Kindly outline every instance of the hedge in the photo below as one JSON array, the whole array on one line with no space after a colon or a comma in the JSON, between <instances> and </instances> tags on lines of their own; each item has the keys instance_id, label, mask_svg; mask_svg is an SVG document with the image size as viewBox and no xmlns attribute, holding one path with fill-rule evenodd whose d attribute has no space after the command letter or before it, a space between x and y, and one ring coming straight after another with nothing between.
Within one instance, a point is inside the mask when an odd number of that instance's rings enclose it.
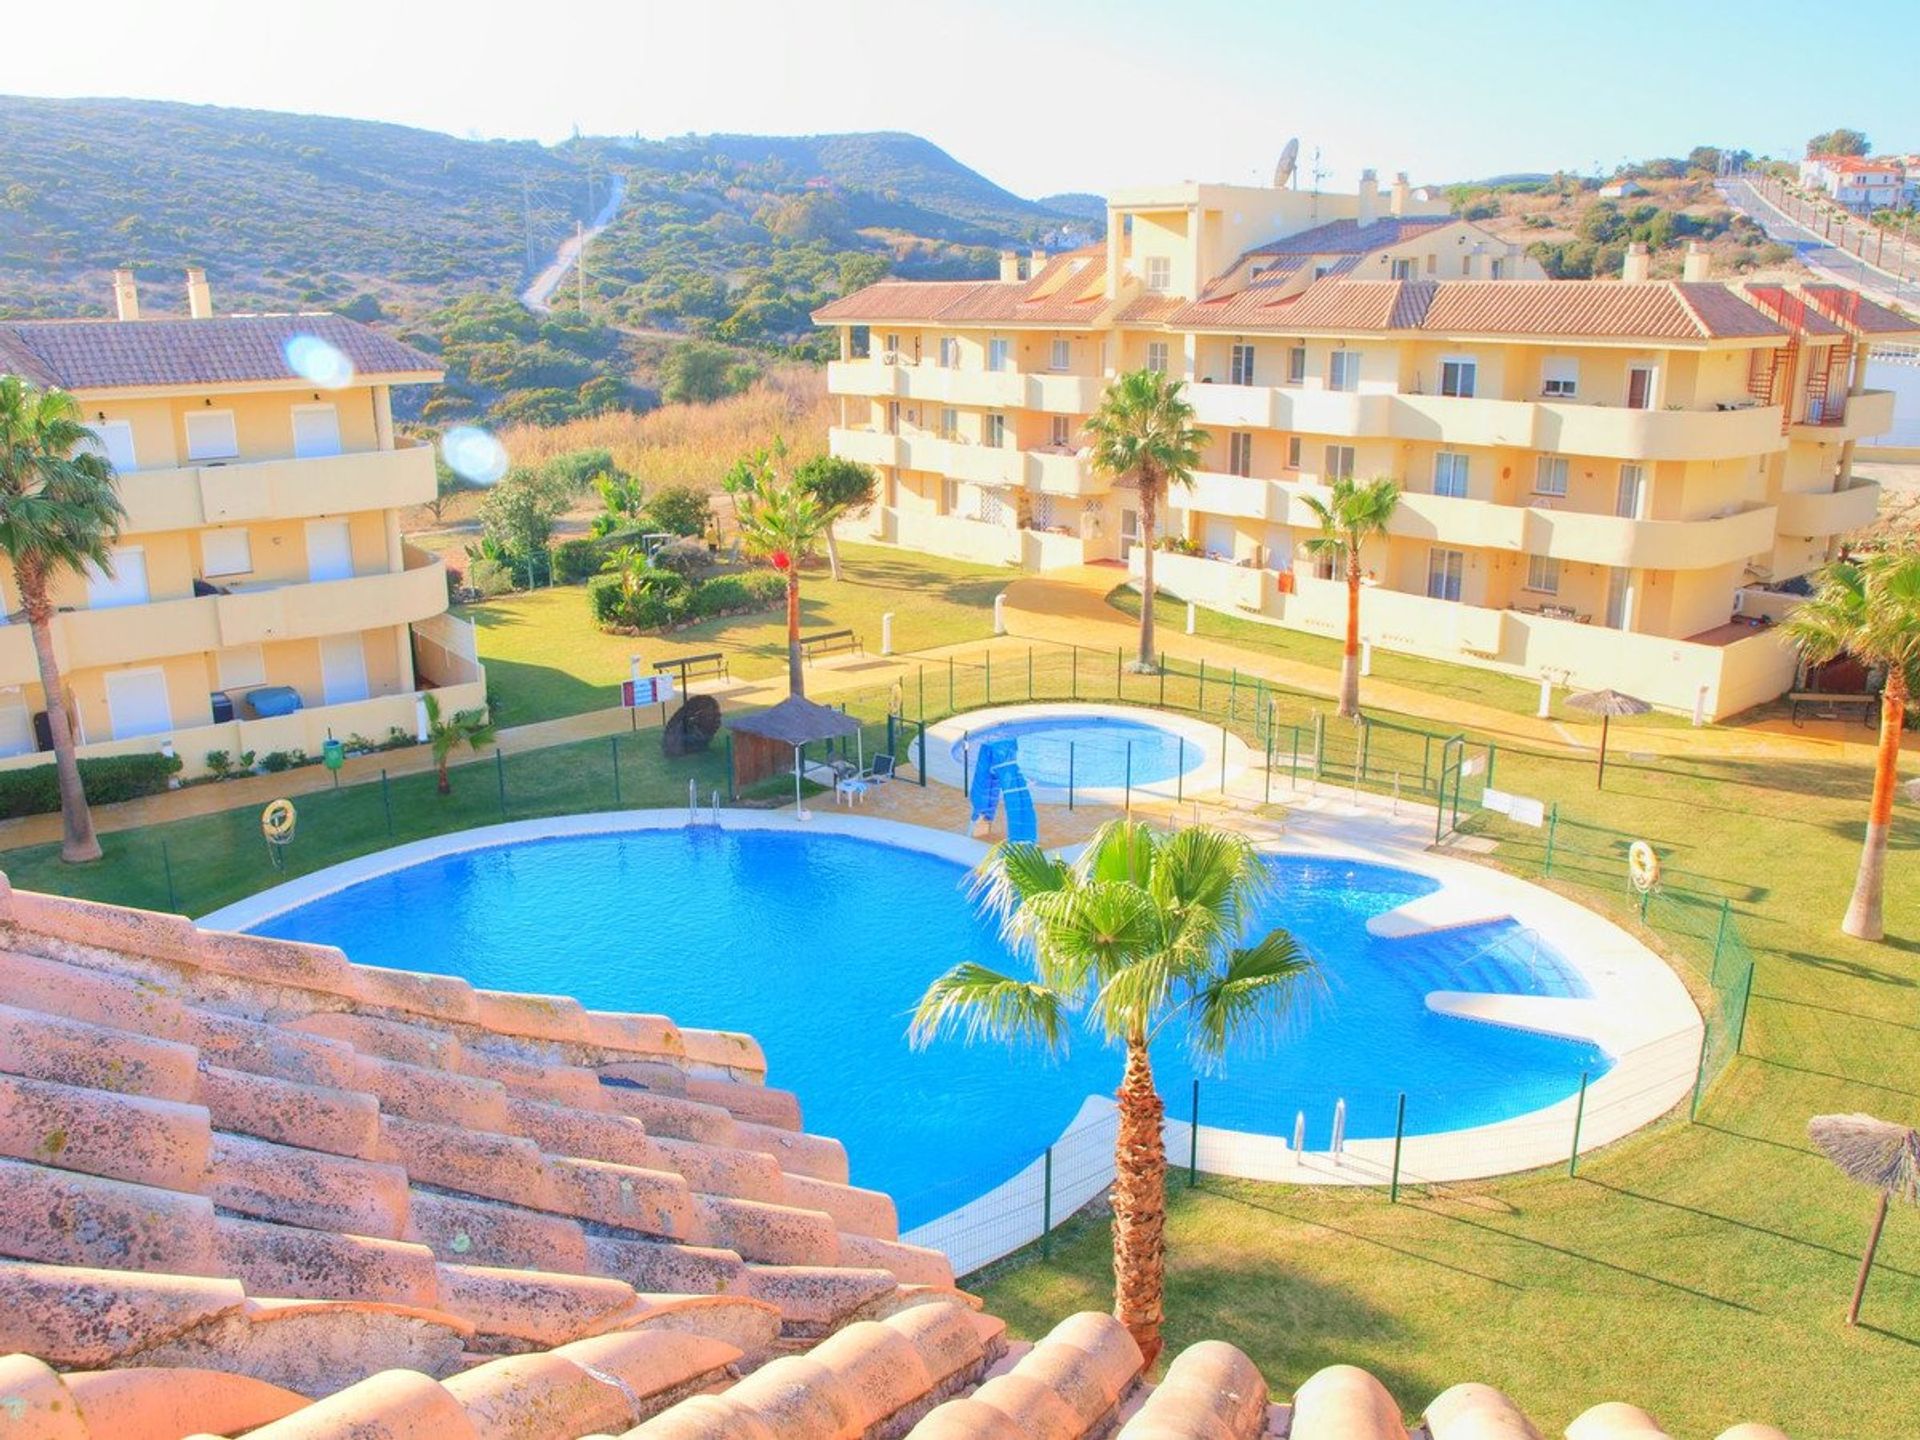
<instances>
[{"instance_id":1,"label":"hedge","mask_svg":"<svg viewBox=\"0 0 1920 1440\"><path fill-rule=\"evenodd\" d=\"M110 804L166 791L171 778L183 768L181 758L154 753L141 754L80 759L78 764L85 796L91 804ZM52 763L24 769L0 771L0 818L11 818L60 810L56 770Z\"/></svg>"},{"instance_id":2,"label":"hedge","mask_svg":"<svg viewBox=\"0 0 1920 1440\"><path fill-rule=\"evenodd\" d=\"M691 585L665 573L657 574L631 596L622 587L619 575L601 575L588 582L589 605L595 621L602 629L618 631L649 631L728 614L767 609L785 600L786 579L771 571L760 570L734 575L721 575Z\"/></svg>"}]
</instances>

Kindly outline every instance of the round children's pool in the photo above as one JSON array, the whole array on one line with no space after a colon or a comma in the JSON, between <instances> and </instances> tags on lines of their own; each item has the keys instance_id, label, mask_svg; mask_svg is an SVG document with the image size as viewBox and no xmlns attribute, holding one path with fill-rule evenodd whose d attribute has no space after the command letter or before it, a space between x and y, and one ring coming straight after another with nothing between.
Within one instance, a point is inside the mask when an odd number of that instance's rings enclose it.
<instances>
[{"instance_id":1,"label":"round children's pool","mask_svg":"<svg viewBox=\"0 0 1920 1440\"><path fill-rule=\"evenodd\" d=\"M914 1050L905 1038L911 1011L930 980L962 959L1018 969L993 925L969 901L965 866L920 850L841 833L728 825L571 835L469 849L389 870L273 914L251 927L258 933L339 945L356 962L457 974L482 987L573 995L592 1008L666 1013L682 1025L750 1032L766 1051L769 1083L797 1092L808 1129L845 1142L854 1182L892 1193L907 1227L942 1215L1012 1176L1061 1134L1089 1095L1113 1093L1120 1057L1091 1036L1077 1032L1066 1058L945 1040ZM1365 920L1438 888L1428 876L1355 861L1277 856L1256 926L1290 928L1315 957L1322 977L1296 1022L1263 1044L1242 1046L1205 1080L1210 1125L1283 1136L1305 1115L1309 1147L1325 1147L1336 1101L1345 1100L1349 1138L1392 1135L1397 1095L1407 1092L1410 1134L1493 1123L1563 1100L1612 1062L1594 1045L1434 1013L1424 1001L1431 990L1585 995L1578 970L1511 920L1402 939L1371 935ZM1196 1069L1174 1034L1155 1048L1156 1075L1175 1115L1183 1115Z\"/></svg>"}]
</instances>

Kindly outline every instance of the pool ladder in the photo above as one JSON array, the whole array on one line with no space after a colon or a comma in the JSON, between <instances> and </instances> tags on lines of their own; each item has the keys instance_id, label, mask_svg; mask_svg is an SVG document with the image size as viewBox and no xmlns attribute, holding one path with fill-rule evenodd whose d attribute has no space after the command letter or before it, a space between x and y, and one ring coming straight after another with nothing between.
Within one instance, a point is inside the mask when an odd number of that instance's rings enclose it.
<instances>
[{"instance_id":1,"label":"pool ladder","mask_svg":"<svg viewBox=\"0 0 1920 1440\"><path fill-rule=\"evenodd\" d=\"M688 813L688 822L689 826L701 823L700 809L696 780L690 777L689 782ZM719 792L716 788L711 792L707 822L715 826L719 826Z\"/></svg>"}]
</instances>

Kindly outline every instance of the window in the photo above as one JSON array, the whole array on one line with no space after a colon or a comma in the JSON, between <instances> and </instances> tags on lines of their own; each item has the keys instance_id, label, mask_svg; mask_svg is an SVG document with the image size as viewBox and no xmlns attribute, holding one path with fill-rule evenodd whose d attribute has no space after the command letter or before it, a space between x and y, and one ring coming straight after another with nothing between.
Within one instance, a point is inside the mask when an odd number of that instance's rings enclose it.
<instances>
[{"instance_id":1,"label":"window","mask_svg":"<svg viewBox=\"0 0 1920 1440\"><path fill-rule=\"evenodd\" d=\"M1416 262L1410 258L1402 258L1391 261L1391 279L1398 281L1409 281L1415 278L1415 268Z\"/></svg>"},{"instance_id":2,"label":"window","mask_svg":"<svg viewBox=\"0 0 1920 1440\"><path fill-rule=\"evenodd\" d=\"M1437 272L1437 254L1430 254L1426 256L1425 269L1427 274L1432 275Z\"/></svg>"},{"instance_id":3,"label":"window","mask_svg":"<svg viewBox=\"0 0 1920 1440\"><path fill-rule=\"evenodd\" d=\"M252 572L249 532L245 528L206 530L201 536L203 575L209 579L246 574Z\"/></svg>"},{"instance_id":4,"label":"window","mask_svg":"<svg viewBox=\"0 0 1920 1440\"><path fill-rule=\"evenodd\" d=\"M1460 274L1468 277L1471 273L1471 256L1463 255L1460 260Z\"/></svg>"},{"instance_id":5,"label":"window","mask_svg":"<svg viewBox=\"0 0 1920 1440\"><path fill-rule=\"evenodd\" d=\"M1055 371L1068 371L1071 366L1071 348L1069 340L1056 338L1051 342L1050 353L1050 368Z\"/></svg>"},{"instance_id":6,"label":"window","mask_svg":"<svg viewBox=\"0 0 1920 1440\"><path fill-rule=\"evenodd\" d=\"M1156 373L1165 374L1169 368L1169 355L1167 342L1148 342L1146 349L1146 368Z\"/></svg>"},{"instance_id":7,"label":"window","mask_svg":"<svg viewBox=\"0 0 1920 1440\"><path fill-rule=\"evenodd\" d=\"M1063 449L1071 447L1071 421L1068 416L1051 416L1051 443L1054 447Z\"/></svg>"},{"instance_id":8,"label":"window","mask_svg":"<svg viewBox=\"0 0 1920 1440\"><path fill-rule=\"evenodd\" d=\"M238 455L234 415L231 410L202 410L188 412L185 418L188 460L213 460L233 458Z\"/></svg>"},{"instance_id":9,"label":"window","mask_svg":"<svg viewBox=\"0 0 1920 1440\"><path fill-rule=\"evenodd\" d=\"M1525 588L1532 591L1558 595L1560 586L1560 561L1556 558L1531 554L1528 558L1528 568Z\"/></svg>"},{"instance_id":10,"label":"window","mask_svg":"<svg viewBox=\"0 0 1920 1440\"><path fill-rule=\"evenodd\" d=\"M1287 383L1291 385L1301 385L1305 382L1307 370L1307 350L1305 345L1290 347L1288 354L1288 362Z\"/></svg>"},{"instance_id":11,"label":"window","mask_svg":"<svg viewBox=\"0 0 1920 1440\"><path fill-rule=\"evenodd\" d=\"M989 339L987 367L989 371L998 372L1005 371L1008 367L1010 352L1009 342L1002 338Z\"/></svg>"},{"instance_id":12,"label":"window","mask_svg":"<svg viewBox=\"0 0 1920 1440\"><path fill-rule=\"evenodd\" d=\"M959 343L956 337L941 337L938 343L938 367L951 369L959 367Z\"/></svg>"},{"instance_id":13,"label":"window","mask_svg":"<svg viewBox=\"0 0 1920 1440\"><path fill-rule=\"evenodd\" d=\"M942 505L943 513L953 515L958 513L960 506L960 481L953 478L945 478L942 483Z\"/></svg>"},{"instance_id":14,"label":"window","mask_svg":"<svg viewBox=\"0 0 1920 1440\"><path fill-rule=\"evenodd\" d=\"M1632 519L1639 518L1644 488L1644 468L1636 464L1623 464L1620 468L1616 499L1616 517Z\"/></svg>"},{"instance_id":15,"label":"window","mask_svg":"<svg viewBox=\"0 0 1920 1440\"><path fill-rule=\"evenodd\" d=\"M1251 476L1252 448L1252 433L1236 431L1229 434L1229 472L1234 475L1244 477Z\"/></svg>"},{"instance_id":16,"label":"window","mask_svg":"<svg viewBox=\"0 0 1920 1440\"><path fill-rule=\"evenodd\" d=\"M1171 262L1169 257L1153 256L1145 259L1145 284L1150 291L1163 292L1171 286Z\"/></svg>"},{"instance_id":17,"label":"window","mask_svg":"<svg viewBox=\"0 0 1920 1440\"><path fill-rule=\"evenodd\" d=\"M1252 344L1236 343L1231 347L1230 362L1230 383L1236 385L1251 385L1255 383L1255 348Z\"/></svg>"},{"instance_id":18,"label":"window","mask_svg":"<svg viewBox=\"0 0 1920 1440\"><path fill-rule=\"evenodd\" d=\"M296 458L313 458L335 456L341 454L341 439L337 407L329 403L292 406L293 447Z\"/></svg>"},{"instance_id":19,"label":"window","mask_svg":"<svg viewBox=\"0 0 1920 1440\"><path fill-rule=\"evenodd\" d=\"M220 689L230 691L264 685L267 681L263 650L260 644L219 650L215 653L217 681Z\"/></svg>"},{"instance_id":20,"label":"window","mask_svg":"<svg viewBox=\"0 0 1920 1440\"><path fill-rule=\"evenodd\" d=\"M1552 496L1565 496L1568 492L1568 460L1564 457L1540 456L1537 463L1534 490L1536 494Z\"/></svg>"},{"instance_id":21,"label":"window","mask_svg":"<svg viewBox=\"0 0 1920 1440\"><path fill-rule=\"evenodd\" d=\"M1655 372L1652 366L1636 365L1629 368L1626 407L1639 410L1651 409L1654 403Z\"/></svg>"},{"instance_id":22,"label":"window","mask_svg":"<svg viewBox=\"0 0 1920 1440\"><path fill-rule=\"evenodd\" d=\"M890 401L887 406L886 417L886 434L891 435L898 435L900 430L901 407L899 401Z\"/></svg>"},{"instance_id":23,"label":"window","mask_svg":"<svg viewBox=\"0 0 1920 1440\"><path fill-rule=\"evenodd\" d=\"M1302 439L1299 435L1288 436L1286 456L1286 468L1297 471L1302 465Z\"/></svg>"},{"instance_id":24,"label":"window","mask_svg":"<svg viewBox=\"0 0 1920 1440\"><path fill-rule=\"evenodd\" d=\"M1328 388L1333 391L1350 392L1357 391L1360 371L1360 351L1335 350L1329 357Z\"/></svg>"},{"instance_id":25,"label":"window","mask_svg":"<svg viewBox=\"0 0 1920 1440\"><path fill-rule=\"evenodd\" d=\"M1505 261L1501 258L1493 258L1490 262L1490 279L1497 280L1504 278Z\"/></svg>"},{"instance_id":26,"label":"window","mask_svg":"<svg viewBox=\"0 0 1920 1440\"><path fill-rule=\"evenodd\" d=\"M1355 447L1334 444L1325 446L1325 463L1322 479L1327 482L1342 478L1351 479L1355 473Z\"/></svg>"},{"instance_id":27,"label":"window","mask_svg":"<svg viewBox=\"0 0 1920 1440\"><path fill-rule=\"evenodd\" d=\"M889 361L896 360L902 348L899 333L890 333L885 336L884 357Z\"/></svg>"},{"instance_id":28,"label":"window","mask_svg":"<svg viewBox=\"0 0 1920 1440\"><path fill-rule=\"evenodd\" d=\"M1469 359L1448 359L1441 362L1441 395L1470 399L1475 393L1477 377L1477 363Z\"/></svg>"},{"instance_id":29,"label":"window","mask_svg":"<svg viewBox=\"0 0 1920 1440\"><path fill-rule=\"evenodd\" d=\"M1575 357L1547 356L1543 362L1542 395L1551 398L1574 398L1578 391L1578 361Z\"/></svg>"},{"instance_id":30,"label":"window","mask_svg":"<svg viewBox=\"0 0 1920 1440\"><path fill-rule=\"evenodd\" d=\"M1430 550L1426 593L1429 598L1457 602L1461 599L1464 569L1464 552L1460 550L1436 547Z\"/></svg>"},{"instance_id":31,"label":"window","mask_svg":"<svg viewBox=\"0 0 1920 1440\"><path fill-rule=\"evenodd\" d=\"M941 410L940 427L939 431L941 438L951 441L957 438L958 433L957 410L952 407L946 407Z\"/></svg>"},{"instance_id":32,"label":"window","mask_svg":"<svg viewBox=\"0 0 1920 1440\"><path fill-rule=\"evenodd\" d=\"M1313 278L1317 280L1330 274L1333 267L1330 262L1317 262L1313 268Z\"/></svg>"},{"instance_id":33,"label":"window","mask_svg":"<svg viewBox=\"0 0 1920 1440\"><path fill-rule=\"evenodd\" d=\"M990 447L999 448L1004 446L1006 439L1006 416L1000 413L991 413L986 416L985 425L985 444Z\"/></svg>"},{"instance_id":34,"label":"window","mask_svg":"<svg viewBox=\"0 0 1920 1440\"><path fill-rule=\"evenodd\" d=\"M83 443L83 447L104 457L117 474L133 471L136 465L132 428L130 422L122 420L95 422L90 428L95 439L90 443Z\"/></svg>"},{"instance_id":35,"label":"window","mask_svg":"<svg viewBox=\"0 0 1920 1440\"><path fill-rule=\"evenodd\" d=\"M1433 488L1434 495L1455 498L1466 498L1469 490L1469 458L1465 454L1441 451L1436 455Z\"/></svg>"},{"instance_id":36,"label":"window","mask_svg":"<svg viewBox=\"0 0 1920 1440\"><path fill-rule=\"evenodd\" d=\"M144 546L114 546L111 556L111 574L89 561L85 564L83 573L87 582L89 608L106 608L147 603L150 597Z\"/></svg>"},{"instance_id":37,"label":"window","mask_svg":"<svg viewBox=\"0 0 1920 1440\"><path fill-rule=\"evenodd\" d=\"M1316 552L1314 556L1314 573L1317 578L1325 580L1339 579L1344 577L1346 570L1346 550L1344 546L1336 545L1329 548Z\"/></svg>"}]
</instances>

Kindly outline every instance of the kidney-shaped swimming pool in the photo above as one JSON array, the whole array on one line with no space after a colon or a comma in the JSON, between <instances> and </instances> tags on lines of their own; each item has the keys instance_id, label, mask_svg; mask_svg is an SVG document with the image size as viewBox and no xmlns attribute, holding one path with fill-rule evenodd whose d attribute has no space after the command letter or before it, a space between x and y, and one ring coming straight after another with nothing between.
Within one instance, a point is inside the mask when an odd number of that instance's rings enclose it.
<instances>
[{"instance_id":1,"label":"kidney-shaped swimming pool","mask_svg":"<svg viewBox=\"0 0 1920 1440\"><path fill-rule=\"evenodd\" d=\"M592 1008L665 1013L682 1025L750 1032L767 1053L770 1083L796 1091L809 1129L845 1142L854 1182L894 1194L906 1227L940 1216L1011 1176L1060 1135L1089 1094L1110 1094L1118 1080L1119 1055L1079 1032L1066 1059L944 1040L917 1051L906 1042L907 1019L929 980L962 959L1014 966L994 928L968 901L964 866L920 851L842 834L773 829L694 827L537 839L454 853L377 875L281 912L251 927L258 933L337 945L358 962L459 975L481 987L573 995ZM1258 924L1290 928L1316 958L1323 978L1297 1023L1266 1044L1244 1048L1206 1081L1208 1121L1232 1129L1288 1136L1304 1111L1311 1145L1324 1147L1335 1101L1347 1100L1349 1137L1392 1135L1398 1093L1409 1093L1408 1131L1424 1133L1489 1123L1560 1101L1611 1064L1596 1046L1432 1013L1424 1001L1430 990L1583 994L1578 972L1510 921L1393 940L1370 935L1364 921L1437 888L1427 876L1367 863L1278 856ZM1156 1071L1173 1116L1183 1116L1194 1070L1172 1037L1156 1048Z\"/></svg>"}]
</instances>

